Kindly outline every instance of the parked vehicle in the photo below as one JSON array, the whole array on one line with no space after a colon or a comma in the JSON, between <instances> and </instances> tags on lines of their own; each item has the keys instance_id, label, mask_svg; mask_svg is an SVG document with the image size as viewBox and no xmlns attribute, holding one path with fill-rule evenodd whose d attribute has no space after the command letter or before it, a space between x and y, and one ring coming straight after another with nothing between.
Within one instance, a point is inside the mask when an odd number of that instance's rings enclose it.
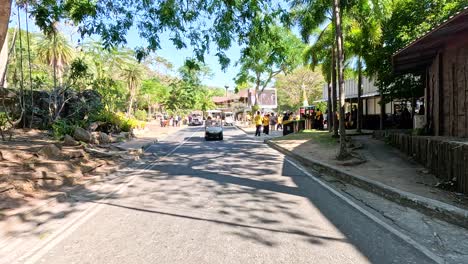
<instances>
[{"instance_id":1,"label":"parked vehicle","mask_svg":"<svg viewBox=\"0 0 468 264\"><path fill-rule=\"evenodd\" d=\"M232 112L224 112L224 125L227 126L234 126L234 113Z\"/></svg>"},{"instance_id":2,"label":"parked vehicle","mask_svg":"<svg viewBox=\"0 0 468 264\"><path fill-rule=\"evenodd\" d=\"M203 124L203 117L200 115L196 115L192 116L191 120L189 124L189 125L194 126L199 126Z\"/></svg>"},{"instance_id":3,"label":"parked vehicle","mask_svg":"<svg viewBox=\"0 0 468 264\"><path fill-rule=\"evenodd\" d=\"M224 140L223 139L223 129L221 120L217 120L209 119L205 121L205 140L214 139Z\"/></svg>"},{"instance_id":4,"label":"parked vehicle","mask_svg":"<svg viewBox=\"0 0 468 264\"><path fill-rule=\"evenodd\" d=\"M208 110L207 112L206 110L207 116L207 118L210 117L214 120L221 120L222 118L222 111L218 110Z\"/></svg>"}]
</instances>

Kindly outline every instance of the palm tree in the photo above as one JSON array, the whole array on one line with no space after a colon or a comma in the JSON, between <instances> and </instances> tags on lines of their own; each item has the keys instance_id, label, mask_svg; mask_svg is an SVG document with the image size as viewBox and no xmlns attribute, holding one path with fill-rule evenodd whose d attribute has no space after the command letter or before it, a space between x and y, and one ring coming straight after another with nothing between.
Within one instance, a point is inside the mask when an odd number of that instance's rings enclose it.
<instances>
[{"instance_id":1,"label":"palm tree","mask_svg":"<svg viewBox=\"0 0 468 264\"><path fill-rule=\"evenodd\" d=\"M10 17L12 0L0 0L0 52L4 46L4 43L6 39L8 31L8 28Z\"/></svg>"},{"instance_id":2,"label":"palm tree","mask_svg":"<svg viewBox=\"0 0 468 264\"><path fill-rule=\"evenodd\" d=\"M129 102L127 112L127 116L130 116L132 113L134 100L135 100L139 87L144 76L144 70L141 64L135 61L130 61L130 62L123 64L121 68L121 76L126 83L129 93Z\"/></svg>"},{"instance_id":3,"label":"palm tree","mask_svg":"<svg viewBox=\"0 0 468 264\"><path fill-rule=\"evenodd\" d=\"M294 0L292 3L293 12L293 16L300 28L302 37L305 42L308 42L311 36L315 35L315 43L306 49L304 58L305 62L313 68L319 64L322 64L322 72L326 80L329 87L328 94L329 101L328 106L330 119L329 126L329 132L333 126L333 137L339 137L338 129L339 127L336 113L337 109L337 91L336 68L336 45L334 36L335 32L334 17L330 0Z\"/></svg>"},{"instance_id":4,"label":"palm tree","mask_svg":"<svg viewBox=\"0 0 468 264\"><path fill-rule=\"evenodd\" d=\"M357 132L360 132L362 127L362 84L363 68L366 62L368 51L370 48L378 43L382 35L381 25L380 23L382 18L381 14L383 10L379 10L379 5L371 4L369 0L362 0L350 9L349 14L351 21L348 26L348 32L349 32L347 40L350 53L355 56L357 60L356 65L357 69L358 87L358 103L357 126Z\"/></svg>"},{"instance_id":5,"label":"palm tree","mask_svg":"<svg viewBox=\"0 0 468 264\"><path fill-rule=\"evenodd\" d=\"M54 84L57 78L61 87L63 84L63 78L66 66L70 64L73 59L74 55L74 50L63 35L54 31L54 32L50 34L43 37L39 42L37 46L37 54L38 58L41 62L49 65L53 67L54 73Z\"/></svg>"},{"instance_id":6,"label":"palm tree","mask_svg":"<svg viewBox=\"0 0 468 264\"><path fill-rule=\"evenodd\" d=\"M338 138L338 123L336 119L336 78L334 43L334 37L333 27L330 22L320 32L317 37L315 43L306 48L304 54L304 62L310 66L313 70L320 64L321 66L322 74L328 85L328 112L329 120L328 124L329 132L334 132L333 136Z\"/></svg>"},{"instance_id":7,"label":"palm tree","mask_svg":"<svg viewBox=\"0 0 468 264\"><path fill-rule=\"evenodd\" d=\"M128 49L119 49L115 48L111 49L105 49L100 41L93 41L83 44L83 50L88 64L92 66L91 68L96 79L102 79L109 78L115 80L119 79L121 74L120 74L119 70L122 64L125 64L135 59L134 58L132 51Z\"/></svg>"}]
</instances>

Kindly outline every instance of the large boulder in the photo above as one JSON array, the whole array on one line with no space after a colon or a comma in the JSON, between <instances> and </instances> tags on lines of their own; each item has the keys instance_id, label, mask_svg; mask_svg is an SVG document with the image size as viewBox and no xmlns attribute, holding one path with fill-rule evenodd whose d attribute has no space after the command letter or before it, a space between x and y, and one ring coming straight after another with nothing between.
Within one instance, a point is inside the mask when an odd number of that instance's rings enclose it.
<instances>
[{"instance_id":1,"label":"large boulder","mask_svg":"<svg viewBox=\"0 0 468 264\"><path fill-rule=\"evenodd\" d=\"M79 120L88 119L89 114L98 112L102 108L101 97L99 93L93 90L85 90L79 93L70 90L65 93L65 98L68 98L68 101L64 107L62 114L64 116L69 116L75 119Z\"/></svg>"},{"instance_id":2,"label":"large boulder","mask_svg":"<svg viewBox=\"0 0 468 264\"><path fill-rule=\"evenodd\" d=\"M66 146L75 146L79 145L79 142L74 139L74 138L68 135L65 135L63 145Z\"/></svg>"},{"instance_id":3,"label":"large boulder","mask_svg":"<svg viewBox=\"0 0 468 264\"><path fill-rule=\"evenodd\" d=\"M41 150L37 153L41 156L45 157L49 159L63 159L64 157L64 156L59 148L54 144L49 144L40 149Z\"/></svg>"},{"instance_id":4,"label":"large boulder","mask_svg":"<svg viewBox=\"0 0 468 264\"><path fill-rule=\"evenodd\" d=\"M77 140L80 141L87 143L89 143L92 141L92 137L91 133L82 128L78 127L76 128L75 128L73 137Z\"/></svg>"},{"instance_id":5,"label":"large boulder","mask_svg":"<svg viewBox=\"0 0 468 264\"><path fill-rule=\"evenodd\" d=\"M107 144L111 143L112 140L111 140L110 136L105 133L101 132L100 131L98 139L101 144Z\"/></svg>"}]
</instances>

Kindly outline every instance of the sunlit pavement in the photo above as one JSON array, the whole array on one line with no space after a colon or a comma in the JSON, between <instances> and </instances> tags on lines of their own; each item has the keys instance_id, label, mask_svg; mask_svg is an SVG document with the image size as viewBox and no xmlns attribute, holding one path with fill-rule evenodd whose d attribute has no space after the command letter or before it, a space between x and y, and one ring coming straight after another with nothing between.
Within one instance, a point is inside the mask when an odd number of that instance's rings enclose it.
<instances>
[{"instance_id":1,"label":"sunlit pavement","mask_svg":"<svg viewBox=\"0 0 468 264\"><path fill-rule=\"evenodd\" d=\"M18 262L57 263L317 263L433 263L430 259L311 179L303 172L285 160L283 156L236 128L225 128L224 141L204 141L203 127L189 127L176 133L148 149L151 153L144 161L148 166L134 170L135 177L115 194L104 198L93 199L88 196L82 206L99 205L89 213L83 214L79 221L62 234L58 234L43 247Z\"/></svg>"}]
</instances>

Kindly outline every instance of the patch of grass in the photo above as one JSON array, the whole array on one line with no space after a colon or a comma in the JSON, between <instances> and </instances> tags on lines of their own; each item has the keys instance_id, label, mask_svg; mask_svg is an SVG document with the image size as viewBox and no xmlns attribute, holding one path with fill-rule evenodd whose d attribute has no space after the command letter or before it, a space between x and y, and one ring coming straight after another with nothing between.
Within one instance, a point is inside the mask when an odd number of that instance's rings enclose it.
<instances>
[{"instance_id":1,"label":"patch of grass","mask_svg":"<svg viewBox=\"0 0 468 264\"><path fill-rule=\"evenodd\" d=\"M328 145L334 145L338 144L337 139L333 138L332 139L332 134L327 131L321 130L304 130L302 131L273 139L273 141L292 140L312 140L315 142Z\"/></svg>"}]
</instances>

